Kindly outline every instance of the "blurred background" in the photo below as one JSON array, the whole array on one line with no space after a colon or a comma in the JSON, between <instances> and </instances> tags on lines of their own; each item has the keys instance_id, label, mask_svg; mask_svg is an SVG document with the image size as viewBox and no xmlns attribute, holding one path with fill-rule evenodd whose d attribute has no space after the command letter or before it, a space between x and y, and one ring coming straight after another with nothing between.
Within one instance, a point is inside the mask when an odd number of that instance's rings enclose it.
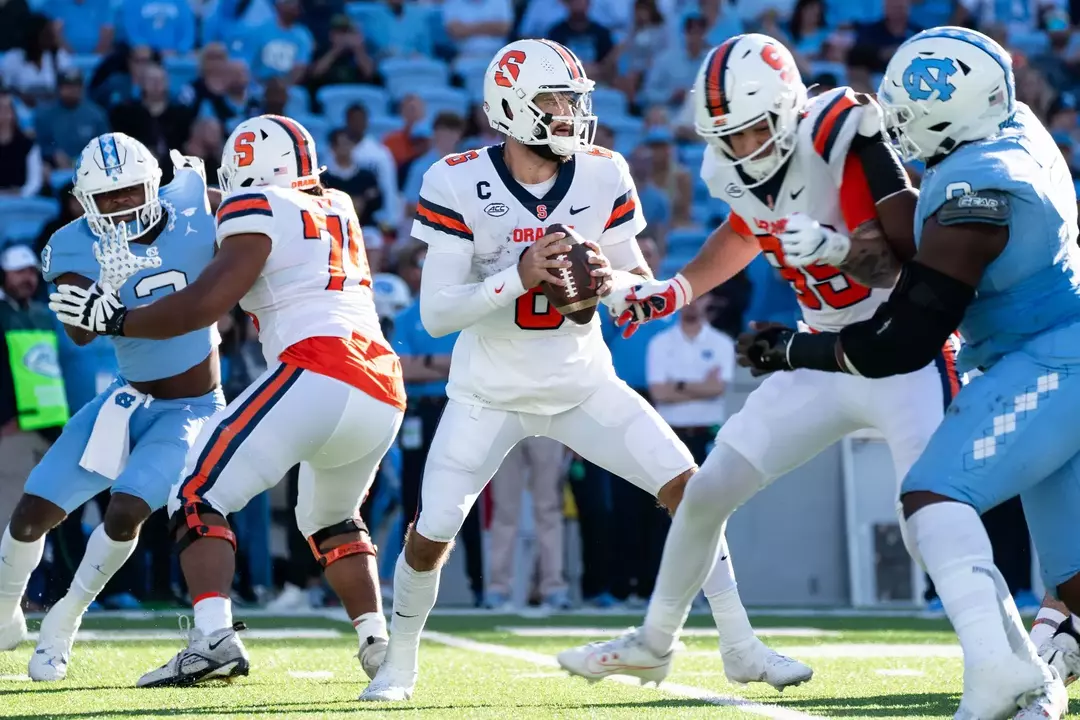
<instances>
[{"instance_id":1,"label":"blurred background","mask_svg":"<svg viewBox=\"0 0 1080 720\"><path fill-rule=\"evenodd\" d=\"M213 183L226 136L242 120L262 112L289 115L303 123L315 137L326 183L351 195L362 223L381 319L403 362L409 393L408 416L363 510L378 543L386 588L407 523L415 514L424 458L442 408L453 337L433 339L422 329L416 297L426 250L410 238L409 229L424 171L443 155L499 142L481 111L483 73L494 52L512 38L547 37L571 47L598 85L592 101L600 122L595 142L627 156L648 224L640 242L657 276L669 277L688 261L730 209L710 196L698 173L704 146L694 135L687 96L698 66L710 48L741 32L764 32L791 48L812 94L843 84L872 93L895 47L923 28L949 24L977 28L1013 52L1018 94L1049 127L1077 178L1080 1L1072 0L402 0L8 0L0 5L0 261L4 302L24 307L48 295L28 247L40 251L53 231L82 213L70 193L73 160L90 139L109 130L125 132L149 146L171 180L170 147L203 158ZM650 594L669 521L651 497L550 441L534 438L515 448L469 518L444 578L440 604L498 609L641 608ZM728 532L744 601L758 606L935 606L933 594L906 556L892 512L896 481L881 438L869 431L851 436L769 488L734 517ZM623 341L604 312L602 320L618 374L654 403L701 460L728 414L737 411L756 381L735 369L730 340L752 319L794 323L799 314L795 296L761 255L744 272L667 323L650 325ZM282 611L321 607L330 601L310 552L291 521L297 482L295 471L232 519L239 538L237 601ZM160 510L147 525L135 555L105 590L100 605L120 609L172 606L186 598ZM97 497L54 531L26 599L30 610L48 606L64 592L104 504ZM1029 541L1018 501L986 517L1001 566L1022 610L1037 606ZM7 522L28 471L61 428L24 431L10 420L0 426L0 525ZM60 365L72 414L112 380L116 360L104 339L78 349L60 331ZM263 369L256 331L239 310L220 320L226 394L234 397ZM703 400L666 404L665 389L676 382L699 383Z\"/></svg>"}]
</instances>

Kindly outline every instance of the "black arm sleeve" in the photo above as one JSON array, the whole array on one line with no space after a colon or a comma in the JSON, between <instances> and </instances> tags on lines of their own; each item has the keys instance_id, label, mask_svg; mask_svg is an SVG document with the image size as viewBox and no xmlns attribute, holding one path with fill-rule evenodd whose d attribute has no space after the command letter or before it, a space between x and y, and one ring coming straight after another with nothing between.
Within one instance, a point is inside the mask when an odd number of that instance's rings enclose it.
<instances>
[{"instance_id":1,"label":"black arm sleeve","mask_svg":"<svg viewBox=\"0 0 1080 720\"><path fill-rule=\"evenodd\" d=\"M886 377L915 371L930 363L941 350L951 333L955 331L975 294L973 287L918 262L910 262L905 264L897 285L887 302L882 305L871 319L848 326L839 332L839 349L845 369L853 374L874 378Z\"/></svg>"},{"instance_id":2,"label":"black arm sleeve","mask_svg":"<svg viewBox=\"0 0 1080 720\"><path fill-rule=\"evenodd\" d=\"M895 193L910 187L910 180L899 158L886 139L879 133L872 137L868 137L856 134L852 141L851 148L861 162L874 203L878 203Z\"/></svg>"}]
</instances>

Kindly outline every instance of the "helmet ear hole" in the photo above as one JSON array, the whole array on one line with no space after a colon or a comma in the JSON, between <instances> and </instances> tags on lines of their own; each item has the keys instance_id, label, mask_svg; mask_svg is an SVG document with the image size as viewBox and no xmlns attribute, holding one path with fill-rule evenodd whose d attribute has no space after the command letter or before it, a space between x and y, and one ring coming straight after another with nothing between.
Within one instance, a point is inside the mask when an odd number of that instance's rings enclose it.
<instances>
[{"instance_id":1,"label":"helmet ear hole","mask_svg":"<svg viewBox=\"0 0 1080 720\"><path fill-rule=\"evenodd\" d=\"M953 123L949 122L942 122L929 127L928 129L933 132L943 132Z\"/></svg>"},{"instance_id":2,"label":"helmet ear hole","mask_svg":"<svg viewBox=\"0 0 1080 720\"><path fill-rule=\"evenodd\" d=\"M514 114L508 102L504 98L501 103L503 111L505 115L511 122L514 118Z\"/></svg>"}]
</instances>

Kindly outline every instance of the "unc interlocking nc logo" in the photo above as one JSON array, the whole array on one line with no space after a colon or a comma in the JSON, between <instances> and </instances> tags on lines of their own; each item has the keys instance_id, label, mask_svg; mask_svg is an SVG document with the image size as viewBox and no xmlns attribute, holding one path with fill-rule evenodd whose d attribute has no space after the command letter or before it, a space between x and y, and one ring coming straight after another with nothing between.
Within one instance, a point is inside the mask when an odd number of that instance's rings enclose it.
<instances>
[{"instance_id":1,"label":"unc interlocking nc logo","mask_svg":"<svg viewBox=\"0 0 1080 720\"><path fill-rule=\"evenodd\" d=\"M919 57L914 59L904 72L903 79L904 87L911 99L916 101L927 100L937 94L937 99L944 101L949 101L956 87L948 80L957 70L954 60L950 58L929 58Z\"/></svg>"},{"instance_id":2,"label":"unc interlocking nc logo","mask_svg":"<svg viewBox=\"0 0 1080 720\"><path fill-rule=\"evenodd\" d=\"M135 400L134 396L128 393L121 393L116 396L115 401L117 405L126 409L127 408L131 407Z\"/></svg>"}]
</instances>

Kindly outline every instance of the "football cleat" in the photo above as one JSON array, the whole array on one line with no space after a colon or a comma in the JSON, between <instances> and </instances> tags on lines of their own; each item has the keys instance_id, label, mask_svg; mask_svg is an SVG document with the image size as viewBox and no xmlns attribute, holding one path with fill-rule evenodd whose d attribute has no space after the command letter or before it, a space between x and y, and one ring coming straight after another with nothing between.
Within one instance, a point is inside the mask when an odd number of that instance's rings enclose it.
<instances>
[{"instance_id":1,"label":"football cleat","mask_svg":"<svg viewBox=\"0 0 1080 720\"><path fill-rule=\"evenodd\" d=\"M627 675L639 678L643 685L648 682L660 683L670 674L674 650L664 655L658 655L646 646L642 629L633 628L613 640L595 642L564 651L557 655L558 664L567 672L594 682L612 675Z\"/></svg>"},{"instance_id":2,"label":"football cleat","mask_svg":"<svg viewBox=\"0 0 1080 720\"><path fill-rule=\"evenodd\" d=\"M247 628L242 622L237 622L230 627L205 635L196 628L191 628L188 638L188 647L182 650L164 665L143 675L137 682L136 687L187 686L214 679L229 679L249 673L249 658L237 632Z\"/></svg>"},{"instance_id":3,"label":"football cleat","mask_svg":"<svg viewBox=\"0 0 1080 720\"><path fill-rule=\"evenodd\" d=\"M385 637L369 636L366 640L361 643L357 656L361 663L362 669L369 678L373 680L376 676L385 658L389 640Z\"/></svg>"},{"instance_id":4,"label":"football cleat","mask_svg":"<svg viewBox=\"0 0 1080 720\"><path fill-rule=\"evenodd\" d=\"M1038 660L1028 661L1011 654L979 665L964 666L964 688L962 698L953 720L997 720L1016 717L1026 720L1040 716L1031 714L1027 711L1039 704L1044 694L1050 696L1049 706L1053 705L1054 682L1060 685L1060 680L1050 668ZM1059 716L1049 715L1052 720Z\"/></svg>"},{"instance_id":5,"label":"football cleat","mask_svg":"<svg viewBox=\"0 0 1080 720\"><path fill-rule=\"evenodd\" d=\"M50 610L42 621L37 645L28 665L28 674L33 681L46 682L58 681L65 679L75 636L81 623L82 614L73 615L65 603L65 599L61 599Z\"/></svg>"},{"instance_id":6,"label":"football cleat","mask_svg":"<svg viewBox=\"0 0 1080 720\"><path fill-rule=\"evenodd\" d=\"M1046 680L1042 688L1027 694L1017 703L1023 705L1020 712L1016 714L1014 720L1059 720L1068 713L1068 693L1056 669L1050 666L1050 676Z\"/></svg>"},{"instance_id":7,"label":"football cleat","mask_svg":"<svg viewBox=\"0 0 1080 720\"><path fill-rule=\"evenodd\" d=\"M1075 681L1080 674L1080 636L1077 632L1072 622L1072 616L1061 623L1054 635L1039 648L1039 655L1041 659L1057 671L1066 686Z\"/></svg>"},{"instance_id":8,"label":"football cleat","mask_svg":"<svg viewBox=\"0 0 1080 720\"><path fill-rule=\"evenodd\" d=\"M0 626L0 651L8 651L12 650L27 638L27 629L24 614L20 606L16 606L14 614L10 621Z\"/></svg>"},{"instance_id":9,"label":"football cleat","mask_svg":"<svg viewBox=\"0 0 1080 720\"><path fill-rule=\"evenodd\" d=\"M418 674L414 671L405 671L383 663L375 677L359 697L359 701L372 702L402 702L410 700L414 692Z\"/></svg>"},{"instance_id":10,"label":"football cleat","mask_svg":"<svg viewBox=\"0 0 1080 720\"><path fill-rule=\"evenodd\" d=\"M755 636L749 641L730 648L720 647L726 677L730 682L742 685L758 682L766 683L781 692L787 687L800 685L811 680L814 671L804 663L770 649Z\"/></svg>"}]
</instances>

